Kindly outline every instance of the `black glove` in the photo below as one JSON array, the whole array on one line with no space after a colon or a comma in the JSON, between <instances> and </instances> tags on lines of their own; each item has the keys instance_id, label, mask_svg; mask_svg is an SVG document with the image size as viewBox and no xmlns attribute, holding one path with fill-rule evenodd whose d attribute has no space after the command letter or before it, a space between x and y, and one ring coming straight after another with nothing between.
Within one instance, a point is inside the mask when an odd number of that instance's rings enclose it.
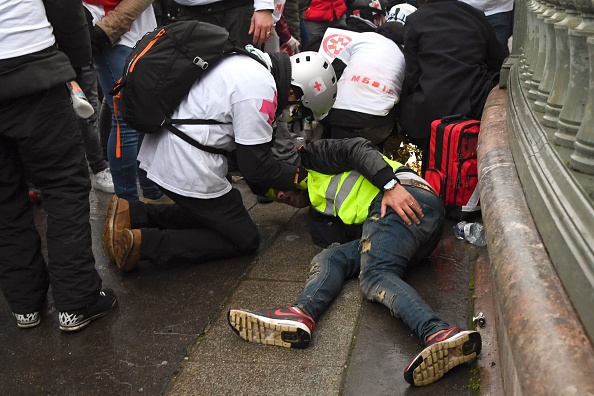
<instances>
[{"instance_id":1,"label":"black glove","mask_svg":"<svg viewBox=\"0 0 594 396\"><path fill-rule=\"evenodd\" d=\"M103 48L107 46L111 46L111 43L106 33L99 27L93 24L93 18L91 14L86 7L83 7L85 12L90 36L92 51L93 55L97 55Z\"/></svg>"},{"instance_id":2,"label":"black glove","mask_svg":"<svg viewBox=\"0 0 594 396\"><path fill-rule=\"evenodd\" d=\"M101 28L96 25L90 26L89 30L90 34L91 44L93 54L95 55L101 52L103 48L111 46L111 42L106 34Z\"/></svg>"}]
</instances>

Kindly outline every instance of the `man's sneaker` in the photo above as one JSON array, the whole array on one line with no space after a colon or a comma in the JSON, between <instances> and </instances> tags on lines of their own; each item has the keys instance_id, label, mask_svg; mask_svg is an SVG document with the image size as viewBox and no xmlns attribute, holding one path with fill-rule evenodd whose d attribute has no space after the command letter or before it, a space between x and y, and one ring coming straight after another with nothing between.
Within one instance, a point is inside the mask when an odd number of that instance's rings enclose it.
<instances>
[{"instance_id":1,"label":"man's sneaker","mask_svg":"<svg viewBox=\"0 0 594 396\"><path fill-rule=\"evenodd\" d=\"M256 311L251 311L235 309L230 310L228 314L228 320L229 324L232 328L240 337L249 342L293 348L303 349L309 345L311 338L311 333L315 327L314 320L309 316L301 312L295 308L290 306L254 312Z\"/></svg>"},{"instance_id":2,"label":"man's sneaker","mask_svg":"<svg viewBox=\"0 0 594 396\"><path fill-rule=\"evenodd\" d=\"M120 238L115 243L114 251L116 264L119 269L124 272L128 272L136 267L140 259L140 253L142 237L141 230L137 229L132 230L128 229L123 229Z\"/></svg>"},{"instance_id":3,"label":"man's sneaker","mask_svg":"<svg viewBox=\"0 0 594 396\"><path fill-rule=\"evenodd\" d=\"M17 326L20 328L29 328L37 326L40 322L41 317L40 316L40 311L36 311L31 313L25 314L21 314L13 313L17 321Z\"/></svg>"},{"instance_id":4,"label":"man's sneaker","mask_svg":"<svg viewBox=\"0 0 594 396\"><path fill-rule=\"evenodd\" d=\"M113 196L108 207L102 239L102 243L103 249L108 258L112 261L115 259L114 250L114 242L119 239L124 228L130 228L130 216L129 203L124 199Z\"/></svg>"},{"instance_id":5,"label":"man's sneaker","mask_svg":"<svg viewBox=\"0 0 594 396\"><path fill-rule=\"evenodd\" d=\"M104 289L99 292L99 298L92 304L85 308L66 312L62 311L58 314L60 321L60 330L67 331L76 331L81 330L88 326L91 321L106 315L115 307L117 300L115 293L110 289Z\"/></svg>"},{"instance_id":6,"label":"man's sneaker","mask_svg":"<svg viewBox=\"0 0 594 396\"><path fill-rule=\"evenodd\" d=\"M426 348L414 358L404 370L404 378L409 384L419 386L427 385L438 380L446 373L454 367L471 360L475 358L480 354L482 346L481 334L476 331L467 331L453 326L452 328L438 331L426 339Z\"/></svg>"},{"instance_id":7,"label":"man's sneaker","mask_svg":"<svg viewBox=\"0 0 594 396\"><path fill-rule=\"evenodd\" d=\"M108 193L114 193L114 186L112 176L109 168L105 169L91 176L92 185L95 190L99 190Z\"/></svg>"}]
</instances>

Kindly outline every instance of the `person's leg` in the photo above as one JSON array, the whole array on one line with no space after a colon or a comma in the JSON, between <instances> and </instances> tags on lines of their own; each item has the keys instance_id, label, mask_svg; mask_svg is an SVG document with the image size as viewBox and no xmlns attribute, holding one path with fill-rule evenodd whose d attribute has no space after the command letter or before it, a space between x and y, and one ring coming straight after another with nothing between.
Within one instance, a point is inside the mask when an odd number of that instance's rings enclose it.
<instances>
[{"instance_id":1,"label":"person's leg","mask_svg":"<svg viewBox=\"0 0 594 396\"><path fill-rule=\"evenodd\" d=\"M29 201L28 190L22 165L19 156L17 143L18 133L17 129L21 129L22 113L26 101L14 101L11 105L0 103L0 122L4 127L0 140L0 211L0 233L2 237L0 241L0 287L12 311L17 314L35 316L29 324L39 324L39 315L47 294L49 283L49 276L44 258L41 251L41 240L34 223L33 212L33 207Z\"/></svg>"},{"instance_id":2,"label":"person's leg","mask_svg":"<svg viewBox=\"0 0 594 396\"><path fill-rule=\"evenodd\" d=\"M98 121L100 106L97 90L97 76L95 70L90 66L82 67L82 73L81 78L78 82L89 102L92 106L95 112L92 116L87 119L78 119L78 123L81 130L84 141L87 160L92 172L95 174L107 168L107 161L104 159L99 139L98 128Z\"/></svg>"},{"instance_id":3,"label":"person's leg","mask_svg":"<svg viewBox=\"0 0 594 396\"><path fill-rule=\"evenodd\" d=\"M328 27L330 23L328 22L318 22L314 21L304 20L303 24L307 33L307 43L312 42L319 40L324 36L325 32Z\"/></svg>"},{"instance_id":4,"label":"person's leg","mask_svg":"<svg viewBox=\"0 0 594 396\"><path fill-rule=\"evenodd\" d=\"M99 134L100 138L101 146L103 152L103 156L107 161L108 155L108 146L109 136L111 132L112 116L112 111L105 98L102 98L100 107L98 123ZM100 86L97 87L100 88Z\"/></svg>"},{"instance_id":5,"label":"person's leg","mask_svg":"<svg viewBox=\"0 0 594 396\"><path fill-rule=\"evenodd\" d=\"M383 219L380 215L382 194L371 204L369 216L364 225L361 243L361 266L360 283L362 292L368 299L379 302L388 307L393 315L401 318L426 347L418 355L414 357L404 370L404 377L407 382L418 386L429 384L439 379L452 368L460 364L474 359L481 352L481 337L477 331L467 331L457 327L452 327L440 318L402 278L408 266L420 262L429 255L438 243L442 233L444 210L440 199L435 195L423 189L411 187L405 187L420 205L424 214L419 225L412 223L409 227L391 208Z\"/></svg>"},{"instance_id":6,"label":"person's leg","mask_svg":"<svg viewBox=\"0 0 594 396\"><path fill-rule=\"evenodd\" d=\"M104 49L94 57L94 63L106 101L112 112L112 119L111 130L108 145L108 157L116 195L125 199L135 201L139 199L137 186L138 168L137 159L139 136L138 132L127 125L119 113L114 114L113 96L109 93L121 75L127 56L131 53L131 48L120 45ZM144 193L158 191L156 185L145 178L139 182ZM148 197L154 199L161 197L162 192ZM118 147L121 151L118 156Z\"/></svg>"},{"instance_id":7,"label":"person's leg","mask_svg":"<svg viewBox=\"0 0 594 396\"><path fill-rule=\"evenodd\" d=\"M420 204L424 214L419 225L414 224L408 225L390 208L386 217L380 217L381 203L381 194L371 203L369 215L363 226L363 232L361 240L361 268L360 283L362 292L368 299L379 302L389 308L392 314L400 318L424 344L428 336L440 330L450 328L449 324L444 321L425 303L417 292L402 279L409 265L415 265L421 257L428 256L437 244L441 236L444 214L444 210L439 197L423 189L411 187L405 187Z\"/></svg>"},{"instance_id":8,"label":"person's leg","mask_svg":"<svg viewBox=\"0 0 594 396\"><path fill-rule=\"evenodd\" d=\"M306 284L303 290L295 300L292 305L300 309L313 318L316 322L331 303L339 295L345 280L358 276L360 269L360 260L359 241L355 240L341 245L331 246L316 255L312 261Z\"/></svg>"},{"instance_id":9,"label":"person's leg","mask_svg":"<svg viewBox=\"0 0 594 396\"><path fill-rule=\"evenodd\" d=\"M165 192L175 201L176 205L152 205L139 202L130 202L130 228L141 229L142 239L140 250L140 259L149 261L156 265L165 265L172 262L189 261L201 261L239 256L255 252L259 246L260 235L243 204L239 190L233 189L228 193L215 199L198 199L181 196L169 191Z\"/></svg>"},{"instance_id":10,"label":"person's leg","mask_svg":"<svg viewBox=\"0 0 594 396\"><path fill-rule=\"evenodd\" d=\"M95 111L93 115L87 119L78 118L78 122L84 141L87 160L93 174L91 177L93 188L109 193L114 193L113 181L109 170L107 161L105 159L99 136L99 124L98 122L101 105L98 98L97 83L97 74L93 67L89 66L83 68L82 75L79 82L81 88Z\"/></svg>"},{"instance_id":11,"label":"person's leg","mask_svg":"<svg viewBox=\"0 0 594 396\"><path fill-rule=\"evenodd\" d=\"M323 251L313 259L306 285L292 305L283 307L254 311L239 309L233 309L228 312L228 322L234 332L246 341L263 344L302 349L309 346L316 321L339 294L346 279L357 276L359 272L360 255L357 241L353 241L343 245L333 246Z\"/></svg>"},{"instance_id":12,"label":"person's leg","mask_svg":"<svg viewBox=\"0 0 594 396\"><path fill-rule=\"evenodd\" d=\"M486 17L487 19L493 27L495 31L497 38L504 46L504 47L509 49L508 41L511 36L512 32L512 25L513 11L510 11L493 14Z\"/></svg>"},{"instance_id":13,"label":"person's leg","mask_svg":"<svg viewBox=\"0 0 594 396\"><path fill-rule=\"evenodd\" d=\"M244 44L253 44L253 34L248 34L250 27L252 18L254 11L253 3L249 2L245 4L228 10L223 12L224 18L221 25L229 31L230 37Z\"/></svg>"},{"instance_id":14,"label":"person's leg","mask_svg":"<svg viewBox=\"0 0 594 396\"><path fill-rule=\"evenodd\" d=\"M61 314L65 311L78 311L94 305L100 299L101 280L95 268L95 262L92 250L89 198L90 184L82 139L67 89L63 84L51 89L23 99L18 105L28 109L27 116L12 120L18 127L18 148L23 167L30 176L35 186L40 189L43 197L44 209L47 214L47 236L48 262L55 307Z\"/></svg>"}]
</instances>

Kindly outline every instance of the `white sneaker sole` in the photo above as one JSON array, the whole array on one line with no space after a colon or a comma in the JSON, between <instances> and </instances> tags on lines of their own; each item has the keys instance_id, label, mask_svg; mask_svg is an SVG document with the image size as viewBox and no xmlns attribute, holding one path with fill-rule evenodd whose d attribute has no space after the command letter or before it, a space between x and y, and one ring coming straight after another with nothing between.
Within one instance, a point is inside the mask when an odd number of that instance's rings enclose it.
<instances>
[{"instance_id":1,"label":"white sneaker sole","mask_svg":"<svg viewBox=\"0 0 594 396\"><path fill-rule=\"evenodd\" d=\"M304 324L296 321L288 320L279 320L257 315L248 311L236 310L230 310L228 316L229 324L240 337L248 342L272 345L288 348L297 348L301 349L307 347L311 339L311 333L308 327Z\"/></svg>"},{"instance_id":2,"label":"white sneaker sole","mask_svg":"<svg viewBox=\"0 0 594 396\"><path fill-rule=\"evenodd\" d=\"M463 363L469 362L477 357L480 353L482 344L480 333L473 331L463 331L444 341L432 345L424 349L413 361L417 361L421 357L423 360L420 365L413 370L413 380L415 386L422 386L430 384L438 380L451 369Z\"/></svg>"}]
</instances>

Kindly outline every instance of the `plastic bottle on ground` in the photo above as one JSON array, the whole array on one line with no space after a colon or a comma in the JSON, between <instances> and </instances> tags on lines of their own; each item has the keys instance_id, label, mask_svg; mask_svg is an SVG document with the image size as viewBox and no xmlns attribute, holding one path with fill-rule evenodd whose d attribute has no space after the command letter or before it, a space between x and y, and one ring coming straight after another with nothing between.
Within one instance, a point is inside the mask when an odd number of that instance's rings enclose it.
<instances>
[{"instance_id":1,"label":"plastic bottle on ground","mask_svg":"<svg viewBox=\"0 0 594 396\"><path fill-rule=\"evenodd\" d=\"M459 239L465 239L470 243L477 246L484 246L487 244L486 240L486 236L484 231L484 227L479 223L469 223L462 221L453 226L454 235Z\"/></svg>"}]
</instances>

